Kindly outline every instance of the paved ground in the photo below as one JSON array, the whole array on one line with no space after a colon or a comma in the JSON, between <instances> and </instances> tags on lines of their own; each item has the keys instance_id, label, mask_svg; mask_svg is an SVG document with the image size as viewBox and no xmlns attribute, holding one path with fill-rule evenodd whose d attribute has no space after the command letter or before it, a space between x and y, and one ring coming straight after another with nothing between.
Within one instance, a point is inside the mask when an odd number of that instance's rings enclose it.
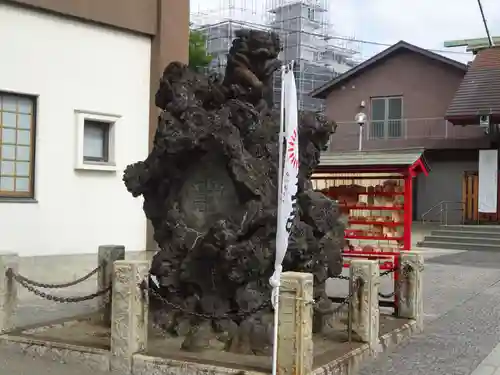
<instances>
[{"instance_id":1,"label":"paved ground","mask_svg":"<svg viewBox=\"0 0 500 375\"><path fill-rule=\"evenodd\" d=\"M495 367L500 365L500 348L496 348L500 340L500 255L483 252L454 252L443 250L424 250L426 259L424 290L425 298L425 332L412 338L393 352L369 363L360 371L360 375L388 375L392 374L405 375L450 375L500 375L500 371ZM67 375L69 371L74 375L90 375L89 370L37 358L27 358L20 353L0 348L0 374L19 375ZM22 300L17 322L24 325L71 315L92 309L92 304L63 306L27 296ZM333 282L328 285L329 294L341 296L346 293L345 284ZM391 287L389 277L382 282L382 292L389 292ZM85 293L95 287L95 280L89 280L83 288ZM100 373L93 372L93 375L105 375Z\"/></svg>"},{"instance_id":2,"label":"paved ground","mask_svg":"<svg viewBox=\"0 0 500 375\"><path fill-rule=\"evenodd\" d=\"M5 375L109 375L109 372L98 372L88 369L83 366L70 366L66 364L52 361L48 359L28 356L11 349L0 349L0 374Z\"/></svg>"},{"instance_id":3,"label":"paved ground","mask_svg":"<svg viewBox=\"0 0 500 375\"><path fill-rule=\"evenodd\" d=\"M388 375L392 374L405 375L450 375L500 375L500 371L493 366L500 365L500 349L495 349L500 340L500 254L481 252L464 252L430 258L426 263L424 288L425 298L425 333L414 336L390 354L382 356L377 360L367 363L361 371L359 375Z\"/></svg>"},{"instance_id":4,"label":"paved ground","mask_svg":"<svg viewBox=\"0 0 500 375\"><path fill-rule=\"evenodd\" d=\"M71 375L109 375L109 373L91 371L83 366L72 366L62 363L53 361L49 359L25 355L16 350L8 348L0 347L0 375L67 375L71 372ZM21 302L17 317L17 325L24 325L31 324L73 316L77 314L95 310L95 304L90 303L67 305L61 305L53 303L48 303L40 299L29 298Z\"/></svg>"},{"instance_id":5,"label":"paved ground","mask_svg":"<svg viewBox=\"0 0 500 375\"><path fill-rule=\"evenodd\" d=\"M500 375L500 344L498 344L493 350L481 363L472 373L472 375Z\"/></svg>"}]
</instances>

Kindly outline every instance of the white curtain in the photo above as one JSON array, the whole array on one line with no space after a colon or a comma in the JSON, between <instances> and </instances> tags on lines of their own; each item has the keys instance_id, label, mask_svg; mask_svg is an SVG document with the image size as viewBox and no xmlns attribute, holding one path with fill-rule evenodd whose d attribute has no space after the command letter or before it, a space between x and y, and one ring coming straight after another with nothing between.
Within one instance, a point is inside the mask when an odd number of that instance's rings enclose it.
<instances>
[{"instance_id":1,"label":"white curtain","mask_svg":"<svg viewBox=\"0 0 500 375\"><path fill-rule=\"evenodd\" d=\"M108 126L107 124L105 125L98 123L86 122L84 126L84 137L83 148L84 156L92 158L105 158L105 130L104 126Z\"/></svg>"},{"instance_id":2,"label":"white curtain","mask_svg":"<svg viewBox=\"0 0 500 375\"><path fill-rule=\"evenodd\" d=\"M479 150L479 178L478 211L484 213L497 213L498 176L498 150Z\"/></svg>"}]
</instances>

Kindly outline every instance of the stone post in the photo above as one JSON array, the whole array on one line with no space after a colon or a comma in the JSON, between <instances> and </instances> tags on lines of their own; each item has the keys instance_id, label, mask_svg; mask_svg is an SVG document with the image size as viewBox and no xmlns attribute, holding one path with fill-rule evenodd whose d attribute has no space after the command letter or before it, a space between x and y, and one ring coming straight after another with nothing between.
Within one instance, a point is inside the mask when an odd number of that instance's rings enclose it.
<instances>
[{"instance_id":1,"label":"stone post","mask_svg":"<svg viewBox=\"0 0 500 375\"><path fill-rule=\"evenodd\" d=\"M140 284L148 277L149 265L148 261L131 261L119 260L114 262L114 275L112 295L111 351L110 370L115 371L121 375L130 374L132 370L132 357L136 353L145 351L147 346L148 318L148 300L147 291L143 292L140 288Z\"/></svg>"},{"instance_id":2,"label":"stone post","mask_svg":"<svg viewBox=\"0 0 500 375\"><path fill-rule=\"evenodd\" d=\"M379 284L380 282L379 264L377 260L357 259L353 259L350 264L350 273L351 281L355 289L352 298L352 310L350 311L352 322L352 328L362 341L368 343L372 351L378 352L380 347L379 332L379 323L380 315L378 301Z\"/></svg>"},{"instance_id":3,"label":"stone post","mask_svg":"<svg viewBox=\"0 0 500 375\"><path fill-rule=\"evenodd\" d=\"M7 277L6 272L9 268L13 268L14 272L18 272L19 258L16 253L0 253L0 334L14 328L14 319L18 303L17 284L11 277Z\"/></svg>"},{"instance_id":4,"label":"stone post","mask_svg":"<svg viewBox=\"0 0 500 375\"><path fill-rule=\"evenodd\" d=\"M312 328L313 308L313 275L309 273L288 272L284 272L281 277L279 317L278 346L278 366L277 370L280 375L308 375L312 373L313 353Z\"/></svg>"},{"instance_id":5,"label":"stone post","mask_svg":"<svg viewBox=\"0 0 500 375\"><path fill-rule=\"evenodd\" d=\"M97 284L97 290L102 290L108 287L113 282L113 265L116 260L125 260L125 248L121 245L103 245L98 247L98 257L97 264L102 267L98 270ZM111 293L107 293L98 298L99 319L102 324L109 326L111 323Z\"/></svg>"},{"instance_id":6,"label":"stone post","mask_svg":"<svg viewBox=\"0 0 500 375\"><path fill-rule=\"evenodd\" d=\"M423 330L423 297L422 293L423 289L423 279L424 259L421 253L410 251L402 251L400 259L401 263L398 280L396 287L396 291L398 306L398 311L399 317L416 320L418 330Z\"/></svg>"}]
</instances>

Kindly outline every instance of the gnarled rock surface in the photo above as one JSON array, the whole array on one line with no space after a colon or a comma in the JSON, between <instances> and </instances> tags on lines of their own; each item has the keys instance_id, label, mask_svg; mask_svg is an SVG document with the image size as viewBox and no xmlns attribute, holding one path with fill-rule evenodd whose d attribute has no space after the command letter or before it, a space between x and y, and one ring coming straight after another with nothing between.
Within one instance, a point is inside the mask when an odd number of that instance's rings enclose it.
<instances>
[{"instance_id":1,"label":"gnarled rock surface","mask_svg":"<svg viewBox=\"0 0 500 375\"><path fill-rule=\"evenodd\" d=\"M134 197L143 196L145 214L154 227L154 237L161 249L154 257L150 273L158 277L161 286L157 290L171 305L152 299L155 321L172 334L186 336L182 347L187 350L201 350L216 341L223 342L226 350L242 353L265 353L271 348L272 322L269 278L273 272L276 232L279 113L272 111L270 78L282 64L277 58L280 46L277 36L271 33L242 29L237 35L229 54L225 78L209 77L192 72L182 63L171 63L164 71L156 97L156 104L161 110L152 150L146 160L128 166L124 174L124 181L128 190ZM283 270L310 272L315 275L315 297L322 306L330 303L325 294L324 280L341 272L341 251L344 225L339 221L340 212L336 204L321 194L311 190L310 177L335 126L317 113L301 113L299 128L300 166L298 213L291 235ZM210 316L223 318L206 319Z\"/></svg>"}]
</instances>

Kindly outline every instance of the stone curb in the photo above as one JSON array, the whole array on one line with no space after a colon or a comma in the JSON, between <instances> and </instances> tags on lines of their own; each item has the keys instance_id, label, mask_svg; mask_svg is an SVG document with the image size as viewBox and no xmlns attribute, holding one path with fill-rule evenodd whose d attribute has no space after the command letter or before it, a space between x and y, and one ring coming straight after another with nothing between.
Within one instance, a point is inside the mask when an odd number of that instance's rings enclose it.
<instances>
[{"instance_id":1,"label":"stone curb","mask_svg":"<svg viewBox=\"0 0 500 375\"><path fill-rule=\"evenodd\" d=\"M10 347L21 351L25 354L37 357L45 357L63 363L85 366L90 371L109 371L110 365L110 350L92 348L56 342L50 342L11 334L0 336L0 347ZM374 352L370 349L368 344L364 344L345 355L313 371L312 375L351 375L356 374L362 362L368 359L379 355L390 350L414 334L419 333L416 321L410 321L402 326L380 337L381 347L381 352ZM223 375L244 373L248 375L262 375L266 373L255 371L250 371L206 364L154 357L143 354L134 354L133 359L133 375L167 374L188 375L199 373L219 374Z\"/></svg>"},{"instance_id":2,"label":"stone curb","mask_svg":"<svg viewBox=\"0 0 500 375\"><path fill-rule=\"evenodd\" d=\"M373 352L370 348L368 344L364 344L360 347L353 350L347 354L331 362L326 365L316 369L312 373L312 375L351 375L356 374L359 370L361 363L370 358L376 357L390 350L413 335L419 332L417 325L417 322L412 320L401 327L381 336L380 335L381 351L379 352Z\"/></svg>"},{"instance_id":3,"label":"stone curb","mask_svg":"<svg viewBox=\"0 0 500 375\"><path fill-rule=\"evenodd\" d=\"M23 354L35 357L42 357L51 359L51 360L66 364L83 366L89 369L89 372L100 371L109 371L109 351L101 349L85 347L81 346L62 343L53 342L18 336L5 335L0 337L0 347L5 347L20 350Z\"/></svg>"}]
</instances>

